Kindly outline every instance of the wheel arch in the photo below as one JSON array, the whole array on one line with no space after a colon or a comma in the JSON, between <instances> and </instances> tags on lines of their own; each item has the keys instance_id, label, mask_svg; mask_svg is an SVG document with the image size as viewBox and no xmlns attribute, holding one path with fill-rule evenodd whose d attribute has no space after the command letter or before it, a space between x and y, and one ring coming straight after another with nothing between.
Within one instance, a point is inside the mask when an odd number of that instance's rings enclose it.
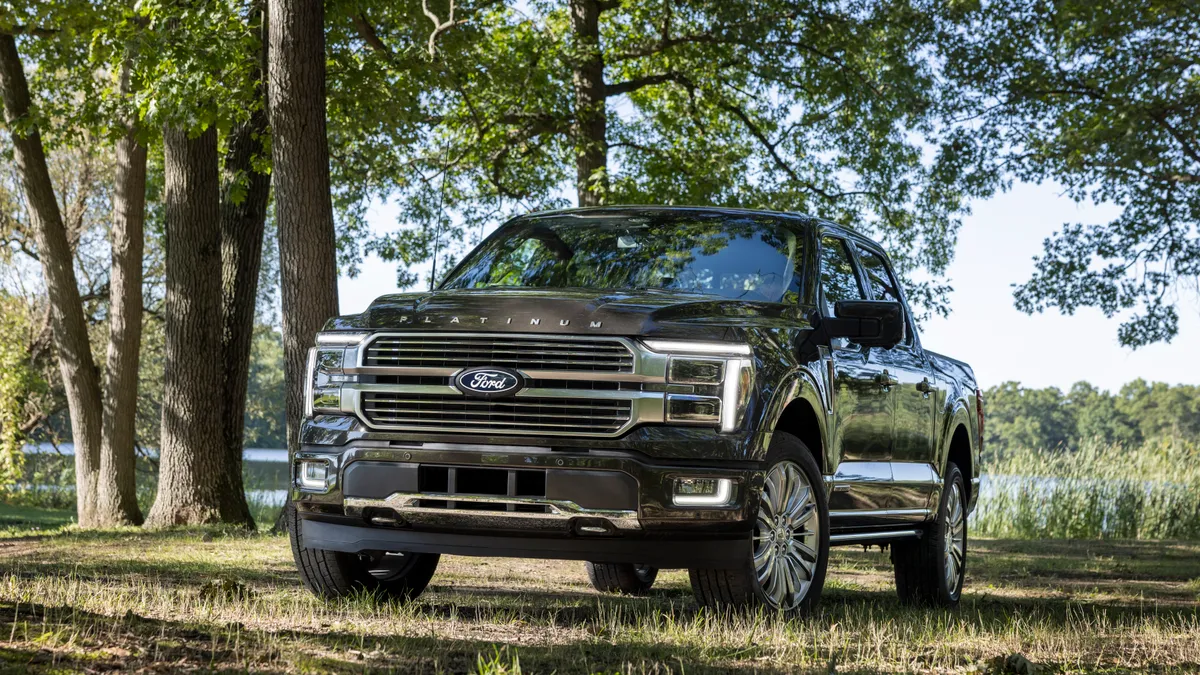
<instances>
[{"instance_id":1,"label":"wheel arch","mask_svg":"<svg viewBox=\"0 0 1200 675\"><path fill-rule=\"evenodd\" d=\"M938 467L941 475L945 476L948 469L948 463L953 460L963 474L966 485L968 504L973 506L977 498L980 470L979 440L970 409L965 401L955 401L954 406L946 416L941 436L942 441L938 458Z\"/></svg>"},{"instance_id":2,"label":"wheel arch","mask_svg":"<svg viewBox=\"0 0 1200 675\"><path fill-rule=\"evenodd\" d=\"M765 407L760 428L773 433L777 431L789 433L800 439L811 450L822 473L828 475L837 464L836 458L832 457L828 435L827 412L822 395L823 387L811 372L802 368L794 371L781 383Z\"/></svg>"}]
</instances>

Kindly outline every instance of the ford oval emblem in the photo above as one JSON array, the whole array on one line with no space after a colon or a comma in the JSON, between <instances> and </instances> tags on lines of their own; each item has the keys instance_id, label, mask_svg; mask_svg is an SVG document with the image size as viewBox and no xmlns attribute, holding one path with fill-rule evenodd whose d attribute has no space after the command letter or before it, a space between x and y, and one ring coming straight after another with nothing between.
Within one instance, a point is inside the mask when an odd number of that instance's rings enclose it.
<instances>
[{"instance_id":1,"label":"ford oval emblem","mask_svg":"<svg viewBox=\"0 0 1200 675\"><path fill-rule=\"evenodd\" d=\"M464 370L454 377L453 383L456 388L467 396L486 398L494 398L513 394L524 386L524 379L520 373L504 368L481 367Z\"/></svg>"}]
</instances>

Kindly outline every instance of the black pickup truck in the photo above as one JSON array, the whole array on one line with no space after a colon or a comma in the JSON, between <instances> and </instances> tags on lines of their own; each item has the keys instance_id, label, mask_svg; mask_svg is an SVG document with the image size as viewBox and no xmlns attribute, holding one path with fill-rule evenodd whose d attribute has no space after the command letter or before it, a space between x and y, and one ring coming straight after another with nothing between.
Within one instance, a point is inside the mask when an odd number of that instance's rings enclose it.
<instances>
[{"instance_id":1,"label":"black pickup truck","mask_svg":"<svg viewBox=\"0 0 1200 675\"><path fill-rule=\"evenodd\" d=\"M662 568L687 568L700 605L756 605L791 613L808 611L820 600L830 545L889 545L899 594L907 602L954 607L960 598L966 561L967 519L977 499L984 404L969 366L924 349L893 267L878 244L848 229L803 215L715 208L607 207L532 214L506 222L470 253L434 292L386 295L361 314L331 319L311 350L300 451L292 459L290 530L295 561L308 588L331 598L361 589L410 598L424 589L443 554L583 560L597 590L646 593Z\"/></svg>"}]
</instances>

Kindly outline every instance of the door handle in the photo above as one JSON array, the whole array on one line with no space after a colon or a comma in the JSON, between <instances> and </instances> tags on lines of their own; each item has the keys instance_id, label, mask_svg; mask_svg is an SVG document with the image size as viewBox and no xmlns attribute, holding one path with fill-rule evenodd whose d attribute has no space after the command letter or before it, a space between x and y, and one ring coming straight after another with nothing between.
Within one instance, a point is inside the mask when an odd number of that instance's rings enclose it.
<instances>
[{"instance_id":1,"label":"door handle","mask_svg":"<svg viewBox=\"0 0 1200 675\"><path fill-rule=\"evenodd\" d=\"M899 384L899 380L889 374L886 369L881 373L877 374L874 379L875 379L876 383L886 389Z\"/></svg>"},{"instance_id":2,"label":"door handle","mask_svg":"<svg viewBox=\"0 0 1200 675\"><path fill-rule=\"evenodd\" d=\"M923 393L926 398L929 396L933 389L932 385L927 377L923 379L923 381L917 384L916 387L917 391Z\"/></svg>"}]
</instances>

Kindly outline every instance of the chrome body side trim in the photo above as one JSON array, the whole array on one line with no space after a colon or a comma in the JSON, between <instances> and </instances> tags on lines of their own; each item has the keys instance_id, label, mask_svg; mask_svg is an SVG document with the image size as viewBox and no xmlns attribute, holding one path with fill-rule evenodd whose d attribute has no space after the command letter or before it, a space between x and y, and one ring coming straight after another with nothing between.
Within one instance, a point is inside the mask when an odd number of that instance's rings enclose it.
<instances>
[{"instance_id":1,"label":"chrome body side trim","mask_svg":"<svg viewBox=\"0 0 1200 675\"><path fill-rule=\"evenodd\" d=\"M830 545L841 545L874 542L872 541L920 538L922 531L914 529L883 531L877 531L861 533L831 534L830 539Z\"/></svg>"},{"instance_id":2,"label":"chrome body side trim","mask_svg":"<svg viewBox=\"0 0 1200 675\"><path fill-rule=\"evenodd\" d=\"M344 503L347 515L363 515L365 509L373 508L393 511L410 524L423 525L468 527L472 525L488 528L504 527L504 522L513 522L517 527L529 529L530 525L539 522L544 523L550 529L558 529L577 517L599 518L608 522L617 530L642 530L635 510L608 510L584 508L572 501L548 499L543 497L482 496L446 493L414 493L396 492L383 499L346 497ZM439 508L422 506L421 501L439 501L504 506L545 507L545 512L506 510L488 511L472 509Z\"/></svg>"},{"instance_id":3,"label":"chrome body side trim","mask_svg":"<svg viewBox=\"0 0 1200 675\"><path fill-rule=\"evenodd\" d=\"M829 518L848 518L869 517L892 518L911 517L915 516L926 517L930 516L931 510L927 508L915 508L913 509L885 509L863 510L848 510L830 511Z\"/></svg>"}]
</instances>

